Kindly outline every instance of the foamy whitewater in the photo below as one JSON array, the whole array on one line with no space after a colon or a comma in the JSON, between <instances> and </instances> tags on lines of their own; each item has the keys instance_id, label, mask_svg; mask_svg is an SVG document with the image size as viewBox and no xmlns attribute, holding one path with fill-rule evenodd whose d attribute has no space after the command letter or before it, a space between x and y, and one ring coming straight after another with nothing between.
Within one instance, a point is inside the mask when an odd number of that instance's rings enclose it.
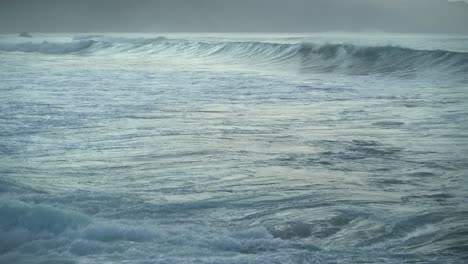
<instances>
[{"instance_id":1,"label":"foamy whitewater","mask_svg":"<svg viewBox=\"0 0 468 264\"><path fill-rule=\"evenodd\" d=\"M304 35L134 34L34 34L32 39L0 34L0 263L354 263L468 263L468 37L334 33Z\"/></svg>"}]
</instances>

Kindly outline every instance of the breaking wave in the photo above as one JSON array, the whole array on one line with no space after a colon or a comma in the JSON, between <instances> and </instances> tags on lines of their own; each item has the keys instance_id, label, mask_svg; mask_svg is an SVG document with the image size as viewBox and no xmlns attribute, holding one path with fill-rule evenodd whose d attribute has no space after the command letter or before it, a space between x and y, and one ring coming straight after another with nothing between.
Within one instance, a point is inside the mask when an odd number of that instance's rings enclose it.
<instances>
[{"instance_id":1,"label":"breaking wave","mask_svg":"<svg viewBox=\"0 0 468 264\"><path fill-rule=\"evenodd\" d=\"M307 251L311 254L321 249L311 244L295 241L289 241L274 237L266 229L261 227L235 231L225 229L220 231L216 229L198 225L160 226L150 221L140 221L136 222L113 219L100 219L70 210L55 208L47 205L33 204L7 198L0 202L0 256L0 263L76 263L70 259L111 255L115 258L125 259L136 258L143 261L133 263L181 263L180 251L185 251L199 259L198 263L204 263L203 258L213 259L218 254L217 261L208 261L208 263L240 263L237 261L231 262L234 255L242 263L246 263L251 254L262 254L263 258L281 257L288 263L296 263L289 254L282 254L278 257L278 250L283 249Z\"/></svg>"},{"instance_id":2,"label":"breaking wave","mask_svg":"<svg viewBox=\"0 0 468 264\"><path fill-rule=\"evenodd\" d=\"M81 41L75 41L64 43L56 43L45 41L38 43L29 42L19 43L0 43L0 51L15 52L32 52L50 54L66 54L75 53L89 48L96 42L92 40L83 40Z\"/></svg>"},{"instance_id":3,"label":"breaking wave","mask_svg":"<svg viewBox=\"0 0 468 264\"><path fill-rule=\"evenodd\" d=\"M178 57L196 57L211 58L228 62L247 63L254 66L291 68L303 72L343 72L349 74L389 74L401 76L411 76L420 72L428 70L464 76L468 69L468 53L444 50L420 50L395 46L363 46L348 44L282 43L260 42L201 41L181 39L170 39L162 37L152 38L129 38L107 37L96 35L78 36L69 42L53 43L45 41L38 43L31 42L11 44L0 43L0 51L7 52L33 52L49 54L73 54L80 55L101 54L105 55L114 54Z\"/></svg>"}]
</instances>

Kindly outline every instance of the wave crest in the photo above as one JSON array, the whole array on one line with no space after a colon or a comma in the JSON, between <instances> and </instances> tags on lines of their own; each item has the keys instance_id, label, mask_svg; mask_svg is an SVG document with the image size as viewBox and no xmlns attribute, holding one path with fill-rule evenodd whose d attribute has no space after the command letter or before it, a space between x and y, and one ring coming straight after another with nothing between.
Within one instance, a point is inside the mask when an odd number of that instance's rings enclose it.
<instances>
[{"instance_id":1,"label":"wave crest","mask_svg":"<svg viewBox=\"0 0 468 264\"><path fill-rule=\"evenodd\" d=\"M410 75L427 70L462 75L468 71L468 53L443 50L419 50L395 46L361 46L349 44L282 43L260 42L203 41L180 39L169 39L164 37L148 38L132 38L110 37L95 35L75 36L72 41L63 43L53 43L49 42L35 43L30 42L15 44L0 44L0 51L9 52L36 52L50 54L101 54L115 54L176 57L195 57L212 58L226 62L232 62L263 67L277 67L298 70L302 72L333 72L337 71L352 74L370 74L374 73L385 74Z\"/></svg>"},{"instance_id":2,"label":"wave crest","mask_svg":"<svg viewBox=\"0 0 468 264\"><path fill-rule=\"evenodd\" d=\"M56 43L44 41L40 43L28 42L14 44L10 43L0 43L0 51L15 52L32 52L48 54L63 54L76 53L82 51L91 47L97 41L91 40L81 40L79 41L75 41L63 43Z\"/></svg>"}]
</instances>

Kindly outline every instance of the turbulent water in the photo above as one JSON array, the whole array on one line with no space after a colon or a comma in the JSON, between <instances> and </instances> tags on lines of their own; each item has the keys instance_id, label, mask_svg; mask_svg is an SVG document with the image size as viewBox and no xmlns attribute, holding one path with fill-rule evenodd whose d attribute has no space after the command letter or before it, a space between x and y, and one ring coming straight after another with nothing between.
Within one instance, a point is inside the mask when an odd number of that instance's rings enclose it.
<instances>
[{"instance_id":1,"label":"turbulent water","mask_svg":"<svg viewBox=\"0 0 468 264\"><path fill-rule=\"evenodd\" d=\"M457 36L317 34L311 35L198 35L34 34L32 39L0 34L0 263L447 263L467 263L468 255L468 37Z\"/></svg>"}]
</instances>

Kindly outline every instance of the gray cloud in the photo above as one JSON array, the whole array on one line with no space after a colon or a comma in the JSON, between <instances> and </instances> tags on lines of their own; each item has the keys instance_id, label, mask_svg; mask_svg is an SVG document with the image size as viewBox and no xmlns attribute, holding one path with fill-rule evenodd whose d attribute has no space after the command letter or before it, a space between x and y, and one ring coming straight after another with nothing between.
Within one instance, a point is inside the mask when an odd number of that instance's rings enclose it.
<instances>
[{"instance_id":1,"label":"gray cloud","mask_svg":"<svg viewBox=\"0 0 468 264\"><path fill-rule=\"evenodd\" d=\"M208 32L306 32L329 31L372 31L438 33L468 33L468 5L461 2L452 2L445 0L274 0L143 0L136 1L124 0L84 0L80 1L60 0L0 0L0 31L5 32L31 31L50 32L165 32L169 31Z\"/></svg>"}]
</instances>

